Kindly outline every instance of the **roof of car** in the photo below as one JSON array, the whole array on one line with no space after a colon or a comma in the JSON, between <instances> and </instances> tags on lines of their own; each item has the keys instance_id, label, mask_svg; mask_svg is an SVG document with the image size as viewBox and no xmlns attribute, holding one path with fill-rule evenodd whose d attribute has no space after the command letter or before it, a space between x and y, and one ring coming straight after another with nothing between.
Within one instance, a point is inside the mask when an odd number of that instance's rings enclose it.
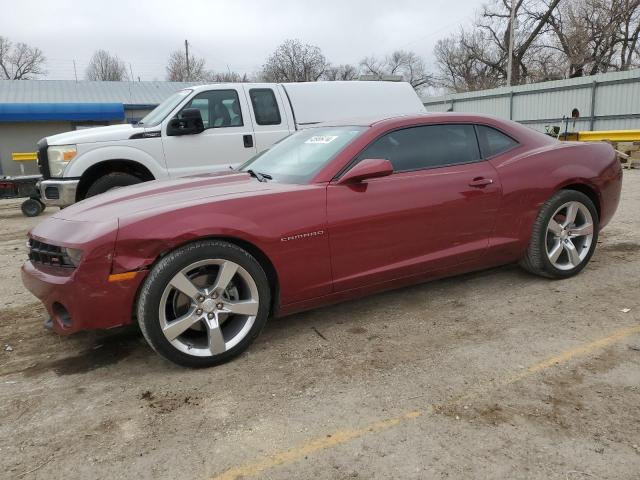
<instances>
[{"instance_id":1,"label":"roof of car","mask_svg":"<svg viewBox=\"0 0 640 480\"><path fill-rule=\"evenodd\" d=\"M366 117L346 119L338 121L325 122L306 125L302 125L307 128L338 126L351 126L370 127L382 123L411 120L435 120L439 119L454 120L458 120L466 122L484 119L493 119L497 118L489 115L447 112L441 113L433 113L411 114L388 116L383 115L381 116Z\"/></svg>"}]
</instances>

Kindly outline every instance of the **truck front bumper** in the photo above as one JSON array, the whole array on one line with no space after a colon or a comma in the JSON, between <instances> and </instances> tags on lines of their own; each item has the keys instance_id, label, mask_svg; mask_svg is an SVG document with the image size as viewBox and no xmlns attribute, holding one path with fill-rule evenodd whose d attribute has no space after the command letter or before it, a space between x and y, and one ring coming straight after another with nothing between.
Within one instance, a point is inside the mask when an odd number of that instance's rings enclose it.
<instances>
[{"instance_id":1,"label":"truck front bumper","mask_svg":"<svg viewBox=\"0 0 640 480\"><path fill-rule=\"evenodd\" d=\"M42 202L49 206L66 207L76 202L76 194L79 182L79 179L49 179L40 182L40 193Z\"/></svg>"}]
</instances>

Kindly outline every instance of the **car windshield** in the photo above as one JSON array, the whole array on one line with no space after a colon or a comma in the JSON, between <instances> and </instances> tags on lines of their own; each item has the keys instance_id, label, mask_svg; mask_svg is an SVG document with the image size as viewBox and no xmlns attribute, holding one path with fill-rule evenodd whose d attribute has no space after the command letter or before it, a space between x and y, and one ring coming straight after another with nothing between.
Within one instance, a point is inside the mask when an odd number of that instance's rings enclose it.
<instances>
[{"instance_id":1,"label":"car windshield","mask_svg":"<svg viewBox=\"0 0 640 480\"><path fill-rule=\"evenodd\" d=\"M363 132L367 128L350 126L348 127L327 127L313 128L300 131L275 144L268 150L257 155L238 168L238 170L245 171L251 170L256 173L272 177L276 181L284 183L306 183L344 148Z\"/></svg>"},{"instance_id":2,"label":"car windshield","mask_svg":"<svg viewBox=\"0 0 640 480\"><path fill-rule=\"evenodd\" d=\"M142 119L138 124L147 127L155 126L162 122L167 115L186 97L193 91L189 89L181 90L175 93L166 99Z\"/></svg>"}]
</instances>

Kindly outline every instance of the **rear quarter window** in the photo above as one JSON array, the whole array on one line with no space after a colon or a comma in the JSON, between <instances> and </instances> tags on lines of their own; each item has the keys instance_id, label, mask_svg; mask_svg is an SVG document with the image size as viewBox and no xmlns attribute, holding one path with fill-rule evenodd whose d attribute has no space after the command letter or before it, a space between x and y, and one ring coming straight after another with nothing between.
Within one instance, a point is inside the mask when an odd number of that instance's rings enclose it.
<instances>
[{"instance_id":1,"label":"rear quarter window","mask_svg":"<svg viewBox=\"0 0 640 480\"><path fill-rule=\"evenodd\" d=\"M514 148L519 145L517 141L496 129L485 125L477 125L478 140L483 158L488 158L498 155Z\"/></svg>"}]
</instances>

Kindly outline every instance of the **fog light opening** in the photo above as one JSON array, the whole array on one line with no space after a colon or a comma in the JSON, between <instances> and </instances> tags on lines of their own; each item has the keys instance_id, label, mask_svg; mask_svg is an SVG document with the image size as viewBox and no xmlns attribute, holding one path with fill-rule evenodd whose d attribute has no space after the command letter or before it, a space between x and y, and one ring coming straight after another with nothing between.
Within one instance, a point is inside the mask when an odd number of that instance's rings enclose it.
<instances>
[{"instance_id":1,"label":"fog light opening","mask_svg":"<svg viewBox=\"0 0 640 480\"><path fill-rule=\"evenodd\" d=\"M61 325L66 328L72 327L72 320L70 315L67 309L60 303L56 302L52 306L53 313L56 321Z\"/></svg>"}]
</instances>

